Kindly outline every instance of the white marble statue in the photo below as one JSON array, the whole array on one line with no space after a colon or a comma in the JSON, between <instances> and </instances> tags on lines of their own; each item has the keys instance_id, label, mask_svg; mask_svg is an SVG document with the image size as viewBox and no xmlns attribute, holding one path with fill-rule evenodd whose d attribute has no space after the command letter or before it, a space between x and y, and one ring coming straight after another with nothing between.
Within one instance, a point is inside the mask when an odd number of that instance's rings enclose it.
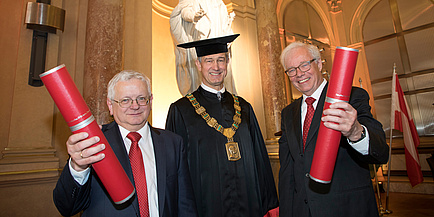
<instances>
[{"instance_id":1,"label":"white marble statue","mask_svg":"<svg viewBox=\"0 0 434 217\"><path fill-rule=\"evenodd\" d=\"M228 14L227 9L222 0L180 0L178 5L175 7L170 16L170 27L173 41L175 46L176 66L176 72L178 87L181 94L185 95L196 90L200 84L201 80L200 76L194 62L197 58L194 48L190 49L179 48L176 45L198 40L223 36L233 34L231 27L232 22L235 16L233 12ZM236 93L232 75L231 64L229 61L225 83L226 89L232 93Z\"/></svg>"}]
</instances>

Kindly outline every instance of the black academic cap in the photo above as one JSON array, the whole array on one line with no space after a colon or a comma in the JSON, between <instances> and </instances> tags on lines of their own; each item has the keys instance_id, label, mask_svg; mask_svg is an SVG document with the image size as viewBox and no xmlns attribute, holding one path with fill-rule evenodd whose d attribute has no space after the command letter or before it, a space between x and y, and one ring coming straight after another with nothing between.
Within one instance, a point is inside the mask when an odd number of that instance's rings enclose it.
<instances>
[{"instance_id":1,"label":"black academic cap","mask_svg":"<svg viewBox=\"0 0 434 217\"><path fill-rule=\"evenodd\" d=\"M178 47L187 48L195 48L197 56L200 57L208 55L220 53L224 53L228 52L228 48L227 44L232 42L241 34L236 34L232 35L226 36L221 37L205 39L177 45Z\"/></svg>"}]
</instances>

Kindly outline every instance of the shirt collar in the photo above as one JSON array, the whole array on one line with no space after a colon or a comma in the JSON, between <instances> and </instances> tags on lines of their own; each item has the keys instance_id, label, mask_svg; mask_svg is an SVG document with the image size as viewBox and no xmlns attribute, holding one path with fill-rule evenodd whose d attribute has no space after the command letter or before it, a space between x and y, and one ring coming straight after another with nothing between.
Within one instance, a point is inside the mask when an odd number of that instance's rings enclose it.
<instances>
[{"instance_id":1,"label":"shirt collar","mask_svg":"<svg viewBox=\"0 0 434 217\"><path fill-rule=\"evenodd\" d=\"M312 97L316 99L319 99L324 88L327 83L326 79L323 79L322 83L320 85L311 96L306 96L308 95L303 94L303 103L307 97Z\"/></svg>"},{"instance_id":2,"label":"shirt collar","mask_svg":"<svg viewBox=\"0 0 434 217\"><path fill-rule=\"evenodd\" d=\"M142 137L143 138L147 138L150 131L148 130L150 129L147 121L144 126L142 128L135 132L138 132ZM121 135L124 140L131 131L130 131L119 125L118 124L120 131Z\"/></svg>"},{"instance_id":3,"label":"shirt collar","mask_svg":"<svg viewBox=\"0 0 434 217\"><path fill-rule=\"evenodd\" d=\"M225 87L224 85L222 89L218 91L214 89L209 87L203 83L201 83L201 87L205 90L212 93L217 94L217 92L219 92L224 93L225 91Z\"/></svg>"}]
</instances>

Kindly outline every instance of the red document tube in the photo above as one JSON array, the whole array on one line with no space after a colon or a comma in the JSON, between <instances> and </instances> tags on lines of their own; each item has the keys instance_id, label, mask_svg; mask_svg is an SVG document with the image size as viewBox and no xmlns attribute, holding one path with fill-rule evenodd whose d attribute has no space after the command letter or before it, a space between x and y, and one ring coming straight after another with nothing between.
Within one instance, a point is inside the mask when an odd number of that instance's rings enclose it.
<instances>
[{"instance_id":1,"label":"red document tube","mask_svg":"<svg viewBox=\"0 0 434 217\"><path fill-rule=\"evenodd\" d=\"M100 138L100 142L94 145L105 144L106 148L101 152L105 154L104 159L92 165L97 174L110 196L114 203L119 204L123 203L129 199L134 195L135 191L134 187L122 167L108 142L86 104L65 67L65 65L60 65L40 75L41 79L45 85L47 89L60 111L65 120L73 133L87 132L90 137L97 136Z\"/></svg>"},{"instance_id":2,"label":"red document tube","mask_svg":"<svg viewBox=\"0 0 434 217\"><path fill-rule=\"evenodd\" d=\"M337 102L348 102L350 97L352 85L358 54L358 50L344 47L337 47L327 92L323 110L328 109L331 104ZM310 172L310 178L316 182L325 183L330 183L332 178L338 150L341 138L341 132L327 128L321 120L321 122Z\"/></svg>"}]
</instances>

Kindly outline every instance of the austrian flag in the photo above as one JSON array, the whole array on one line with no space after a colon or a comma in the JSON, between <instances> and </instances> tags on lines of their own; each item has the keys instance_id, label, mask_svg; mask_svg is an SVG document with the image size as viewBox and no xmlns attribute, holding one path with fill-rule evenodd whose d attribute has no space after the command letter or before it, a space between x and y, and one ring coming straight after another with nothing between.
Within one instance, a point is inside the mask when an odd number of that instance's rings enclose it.
<instances>
[{"instance_id":1,"label":"austrian flag","mask_svg":"<svg viewBox=\"0 0 434 217\"><path fill-rule=\"evenodd\" d=\"M393 74L392 87L392 96L391 125L391 129L396 129L403 133L404 144L405 148L405 154L407 173L410 182L413 187L419 183L423 182L423 176L421 171L421 167L419 161L419 157L417 149L420 143L416 128L413 120L408 106L401 87L395 70Z\"/></svg>"}]
</instances>

